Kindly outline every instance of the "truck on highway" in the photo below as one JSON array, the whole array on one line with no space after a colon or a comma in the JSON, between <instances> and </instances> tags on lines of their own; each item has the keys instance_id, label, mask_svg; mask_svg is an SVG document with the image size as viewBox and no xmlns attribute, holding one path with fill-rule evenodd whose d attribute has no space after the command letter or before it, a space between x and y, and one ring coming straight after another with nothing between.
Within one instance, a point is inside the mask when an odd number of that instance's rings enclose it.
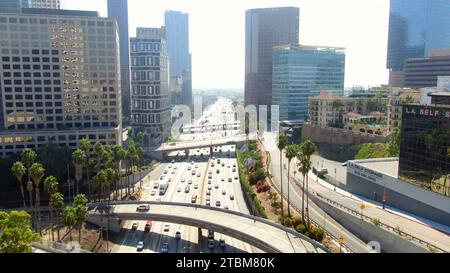
<instances>
[{"instance_id":1,"label":"truck on highway","mask_svg":"<svg viewBox=\"0 0 450 273\"><path fill-rule=\"evenodd\" d=\"M165 194L168 188L168 184L167 182L165 183L160 184L159 193L160 196L166 195Z\"/></svg>"}]
</instances>

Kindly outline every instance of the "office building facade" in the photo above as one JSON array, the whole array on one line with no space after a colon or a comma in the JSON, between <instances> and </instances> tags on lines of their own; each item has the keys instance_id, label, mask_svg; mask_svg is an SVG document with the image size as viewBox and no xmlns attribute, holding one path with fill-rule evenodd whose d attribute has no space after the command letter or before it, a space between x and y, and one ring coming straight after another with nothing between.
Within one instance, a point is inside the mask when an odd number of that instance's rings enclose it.
<instances>
[{"instance_id":1,"label":"office building facade","mask_svg":"<svg viewBox=\"0 0 450 273\"><path fill-rule=\"evenodd\" d=\"M417 104L407 104L403 106L401 139L400 144L399 178L404 181L439 194L450 196L450 104L421 105ZM443 96L438 94L434 102L441 100ZM434 96L432 94L432 102Z\"/></svg>"},{"instance_id":2,"label":"office building facade","mask_svg":"<svg viewBox=\"0 0 450 273\"><path fill-rule=\"evenodd\" d=\"M254 105L258 107L261 105L267 105L269 112L272 104L272 84L273 62L273 54L275 46L291 44L298 44L299 40L299 8L293 7L282 7L278 8L251 9L246 11L245 50L245 105ZM268 115L270 120L270 111Z\"/></svg>"},{"instance_id":3,"label":"office building facade","mask_svg":"<svg viewBox=\"0 0 450 273\"><path fill-rule=\"evenodd\" d=\"M32 8L55 9L60 9L60 0L0 0L0 13L21 13L21 9L24 8Z\"/></svg>"},{"instance_id":4,"label":"office building facade","mask_svg":"<svg viewBox=\"0 0 450 273\"><path fill-rule=\"evenodd\" d=\"M108 17L116 18L119 30L120 46L121 77L122 100L122 112L124 117L124 121L127 125L131 117L131 110L130 77L130 51L129 38L128 15L128 0L108 0L107 3Z\"/></svg>"},{"instance_id":5,"label":"office building facade","mask_svg":"<svg viewBox=\"0 0 450 273\"><path fill-rule=\"evenodd\" d=\"M165 23L166 35L167 51L169 55L170 63L170 89L172 100L172 104L176 105L181 104L192 106L192 83L191 85L192 71L191 56L189 46L189 14L176 11L165 11Z\"/></svg>"},{"instance_id":6,"label":"office building facade","mask_svg":"<svg viewBox=\"0 0 450 273\"><path fill-rule=\"evenodd\" d=\"M298 45L275 46L273 57L273 70L272 103L279 106L279 113L281 121L287 120L292 121L306 121L308 114L310 98L319 95L320 91L328 90L335 96L343 96L344 92L345 68L345 55L344 48L322 47Z\"/></svg>"},{"instance_id":7,"label":"office building facade","mask_svg":"<svg viewBox=\"0 0 450 273\"><path fill-rule=\"evenodd\" d=\"M144 132L144 149L162 143L170 136L171 128L171 117L169 86L169 61L166 47L165 32L164 27L160 28L137 28L137 37L130 38L131 50L131 79L132 93L131 97L132 105L132 119L131 124L135 132Z\"/></svg>"},{"instance_id":8,"label":"office building facade","mask_svg":"<svg viewBox=\"0 0 450 273\"><path fill-rule=\"evenodd\" d=\"M390 5L390 15L388 45L387 64L387 68L391 70L390 81L392 87L403 87L405 61L409 58L419 58L428 57L430 53L434 50L446 49L450 48L450 18L448 15L450 12L450 2L446 0L391 0Z\"/></svg>"},{"instance_id":9,"label":"office building facade","mask_svg":"<svg viewBox=\"0 0 450 273\"><path fill-rule=\"evenodd\" d=\"M425 58L411 58L406 60L405 71L405 80L404 87L415 88L436 87L438 84L438 78L441 76L450 76L450 51L445 54L433 54L429 57Z\"/></svg>"},{"instance_id":10,"label":"office building facade","mask_svg":"<svg viewBox=\"0 0 450 273\"><path fill-rule=\"evenodd\" d=\"M0 156L7 156L17 153L26 148L37 148L49 145L67 146L75 150L81 138L88 138L93 142L99 141L105 144L121 144L122 137L121 118L120 67L117 26L115 20L99 17L95 12L36 9L27 9L21 14L0 14L0 89L2 106L0 108Z\"/></svg>"}]
</instances>

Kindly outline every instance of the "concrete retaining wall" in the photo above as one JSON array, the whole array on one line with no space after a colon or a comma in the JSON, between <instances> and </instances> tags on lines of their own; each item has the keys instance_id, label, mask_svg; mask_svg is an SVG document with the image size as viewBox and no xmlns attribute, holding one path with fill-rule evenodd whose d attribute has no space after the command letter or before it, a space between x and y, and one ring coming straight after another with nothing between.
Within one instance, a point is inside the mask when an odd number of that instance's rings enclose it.
<instances>
[{"instance_id":1,"label":"concrete retaining wall","mask_svg":"<svg viewBox=\"0 0 450 273\"><path fill-rule=\"evenodd\" d=\"M334 219L341 224L351 232L359 237L366 242L370 242L375 241L380 243L382 252L393 253L428 253L429 251L398 235L379 227L378 227L371 223L363 220L357 216L346 212L333 206L325 201L311 194L311 200Z\"/></svg>"},{"instance_id":2,"label":"concrete retaining wall","mask_svg":"<svg viewBox=\"0 0 450 273\"><path fill-rule=\"evenodd\" d=\"M302 131L302 139L309 139L316 143L323 143L339 145L349 145L369 143L380 142L384 143L388 141L388 137L356 132L347 130L332 128L323 128L309 124L304 124Z\"/></svg>"}]
</instances>

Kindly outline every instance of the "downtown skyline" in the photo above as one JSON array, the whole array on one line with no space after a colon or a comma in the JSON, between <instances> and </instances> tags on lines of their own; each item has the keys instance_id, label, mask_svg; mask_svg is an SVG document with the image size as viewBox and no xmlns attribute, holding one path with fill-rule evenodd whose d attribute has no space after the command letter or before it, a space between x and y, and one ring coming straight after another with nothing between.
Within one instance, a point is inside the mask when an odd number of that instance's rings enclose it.
<instances>
[{"instance_id":1,"label":"downtown skyline","mask_svg":"<svg viewBox=\"0 0 450 273\"><path fill-rule=\"evenodd\" d=\"M300 44L345 47L347 55L345 82L345 87L351 87L357 85L366 86L375 86L388 83L388 71L386 67L388 29L389 21L389 1L370 0L362 1L349 0L337 3L328 0L314 1L307 0L299 1L284 0L278 1L275 5L269 1L247 1L230 5L217 1L203 1L199 0L186 2L174 0L170 1L154 1L144 4L140 1L129 0L130 23L129 21L130 36L134 35L135 27L159 27L164 24L164 11L169 10L181 11L189 13L190 27L190 46L192 54L193 84L193 89L206 88L233 88L244 89L245 77L245 11L254 8L292 6L300 8L300 32L299 36ZM98 4L93 5L91 1L79 0L77 1L63 1L62 6L67 9L75 9L98 10L102 16L106 16L106 1L97 0ZM224 22L232 17L232 21ZM324 5L329 8L323 10ZM226 52L218 55L217 52ZM212 55L215 61L211 62ZM205 33L209 39L204 38Z\"/></svg>"}]
</instances>

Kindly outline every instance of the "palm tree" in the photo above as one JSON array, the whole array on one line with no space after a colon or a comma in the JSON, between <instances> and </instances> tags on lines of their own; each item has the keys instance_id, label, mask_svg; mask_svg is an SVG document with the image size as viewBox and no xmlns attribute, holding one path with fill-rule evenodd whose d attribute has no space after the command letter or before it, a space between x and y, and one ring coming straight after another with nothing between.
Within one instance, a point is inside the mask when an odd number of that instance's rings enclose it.
<instances>
[{"instance_id":1,"label":"palm tree","mask_svg":"<svg viewBox=\"0 0 450 273\"><path fill-rule=\"evenodd\" d=\"M298 146L296 145L290 145L286 147L286 156L288 160L288 216L291 217L290 208L290 170L291 160L298 155Z\"/></svg>"},{"instance_id":2,"label":"palm tree","mask_svg":"<svg viewBox=\"0 0 450 273\"><path fill-rule=\"evenodd\" d=\"M57 192L58 190L58 186L59 184L56 177L52 176L48 176L44 181L44 188L50 198L49 201L50 220L51 240L54 241L53 222L53 212L51 204L51 196Z\"/></svg>"},{"instance_id":3,"label":"palm tree","mask_svg":"<svg viewBox=\"0 0 450 273\"><path fill-rule=\"evenodd\" d=\"M33 212L33 202L32 198L33 184L30 178L30 168L34 163L36 159L37 155L35 151L32 149L27 148L22 151L21 156L21 162L26 166L27 170L27 190L29 191L31 212L33 215L33 219L34 227L36 224L36 216Z\"/></svg>"},{"instance_id":4,"label":"palm tree","mask_svg":"<svg viewBox=\"0 0 450 273\"><path fill-rule=\"evenodd\" d=\"M63 211L62 216L62 222L69 230L69 236L71 242L72 240L72 230L75 226L77 223L77 212L75 207L73 206L66 206Z\"/></svg>"},{"instance_id":5,"label":"palm tree","mask_svg":"<svg viewBox=\"0 0 450 273\"><path fill-rule=\"evenodd\" d=\"M86 167L86 174L88 186L88 197L90 200L91 196L91 192L90 177L89 172L90 168L89 163L89 153L91 146L91 145L90 141L86 138L85 138L81 140L79 144L80 149L85 152L86 158L84 164L85 169Z\"/></svg>"},{"instance_id":6,"label":"palm tree","mask_svg":"<svg viewBox=\"0 0 450 273\"><path fill-rule=\"evenodd\" d=\"M136 164L140 164L138 163L141 162L141 158L142 159L144 155L144 151L142 147L143 146L137 145L136 150ZM140 183L140 187L142 190L142 182L143 182L141 178Z\"/></svg>"},{"instance_id":7,"label":"palm tree","mask_svg":"<svg viewBox=\"0 0 450 273\"><path fill-rule=\"evenodd\" d=\"M80 244L81 242L81 231L83 223L86 221L88 211L86 205L88 201L86 197L82 194L78 194L80 195L75 196L73 204L75 208L76 216L76 223L75 225L78 229L78 240Z\"/></svg>"},{"instance_id":8,"label":"palm tree","mask_svg":"<svg viewBox=\"0 0 450 273\"><path fill-rule=\"evenodd\" d=\"M127 158L129 171L128 172L129 175L133 174L133 184L134 182L134 174L133 170L135 158L135 152L136 154L134 143L130 145L127 150ZM128 179L128 196L130 193L130 188L131 186ZM134 185L133 187L133 194L134 192Z\"/></svg>"},{"instance_id":9,"label":"palm tree","mask_svg":"<svg viewBox=\"0 0 450 273\"><path fill-rule=\"evenodd\" d=\"M22 197L23 205L23 206L25 210L26 206L24 190L22 182L23 182L23 177L26 173L26 168L22 162L18 161L19 162L14 163L11 169L12 174L15 176L19 184Z\"/></svg>"},{"instance_id":10,"label":"palm tree","mask_svg":"<svg viewBox=\"0 0 450 273\"><path fill-rule=\"evenodd\" d=\"M60 211L61 209L64 205L64 198L62 194L58 192L57 192L50 196L50 211L51 213L54 212L56 216L56 220L57 232L58 241L60 241L60 232L59 228L60 216ZM52 239L53 237L53 229L52 231Z\"/></svg>"},{"instance_id":11,"label":"palm tree","mask_svg":"<svg viewBox=\"0 0 450 273\"><path fill-rule=\"evenodd\" d=\"M302 153L300 153L297 155L299 170L302 174L302 185L303 183L302 190L302 218L304 223L305 217L305 205L304 207L305 201L305 197L304 199L305 193L305 178L308 172L307 169L308 161L307 156Z\"/></svg>"},{"instance_id":12,"label":"palm tree","mask_svg":"<svg viewBox=\"0 0 450 273\"><path fill-rule=\"evenodd\" d=\"M105 172L106 171L100 171L100 172L96 174L93 178L93 180L95 184L98 188L98 196L99 200L101 200L104 193L103 191L104 187L108 180L108 178Z\"/></svg>"},{"instance_id":13,"label":"palm tree","mask_svg":"<svg viewBox=\"0 0 450 273\"><path fill-rule=\"evenodd\" d=\"M113 161L114 161L116 166L114 167L116 168L118 172L119 178L116 182L115 186L116 191L118 191L119 184L120 180L120 176L121 172L122 161L126 159L126 151L119 145L117 145L112 148L113 154ZM122 188L121 186L120 194L122 199ZM117 197L116 195L116 199L117 201Z\"/></svg>"},{"instance_id":14,"label":"palm tree","mask_svg":"<svg viewBox=\"0 0 450 273\"><path fill-rule=\"evenodd\" d=\"M317 150L317 146L312 142L309 140L305 140L301 145L301 150L302 152L305 156L307 160L304 162L305 166L306 174L306 214L308 221L308 225L309 223L309 176L307 175L312 168L311 157ZM304 189L303 192L304 194Z\"/></svg>"},{"instance_id":15,"label":"palm tree","mask_svg":"<svg viewBox=\"0 0 450 273\"><path fill-rule=\"evenodd\" d=\"M87 156L86 155L84 151L80 149L77 150L72 153L72 161L74 165L75 169L75 179L77 183L77 189L76 191L78 195L79 193L79 184L83 174L83 167L86 161Z\"/></svg>"},{"instance_id":16,"label":"palm tree","mask_svg":"<svg viewBox=\"0 0 450 273\"><path fill-rule=\"evenodd\" d=\"M283 207L283 174L282 153L288 144L289 140L288 136L284 135L280 135L278 139L278 148L280 152L280 170L281 194L282 192L281 201L281 214L282 216L284 212Z\"/></svg>"},{"instance_id":17,"label":"palm tree","mask_svg":"<svg viewBox=\"0 0 450 273\"><path fill-rule=\"evenodd\" d=\"M35 201L36 203L35 208L37 215L37 231L41 232L40 231L40 210L39 212L40 204L40 194L39 187L42 180L45 174L45 170L42 164L38 163L35 163L31 166L30 171L30 175L35 185L35 195L36 193Z\"/></svg>"}]
</instances>

